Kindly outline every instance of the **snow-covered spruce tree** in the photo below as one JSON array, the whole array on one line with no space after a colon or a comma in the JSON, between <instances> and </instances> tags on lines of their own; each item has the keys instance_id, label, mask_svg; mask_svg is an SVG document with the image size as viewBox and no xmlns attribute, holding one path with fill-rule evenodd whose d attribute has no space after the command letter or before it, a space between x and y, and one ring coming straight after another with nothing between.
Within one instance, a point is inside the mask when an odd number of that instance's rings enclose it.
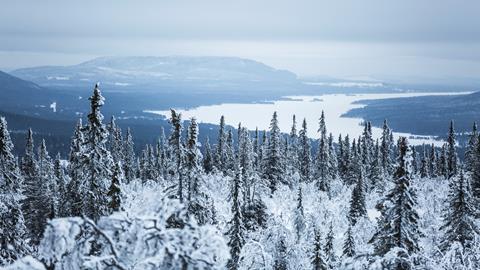
<instances>
[{"instance_id":1,"label":"snow-covered spruce tree","mask_svg":"<svg viewBox=\"0 0 480 270\"><path fill-rule=\"evenodd\" d=\"M277 188L278 184L285 182L284 181L283 176L284 171L283 170L282 163L280 131L278 124L277 114L278 113L274 112L270 125L270 137L268 141L268 145L265 157L265 166L264 177L267 181L272 194Z\"/></svg>"},{"instance_id":2,"label":"snow-covered spruce tree","mask_svg":"<svg viewBox=\"0 0 480 270\"><path fill-rule=\"evenodd\" d=\"M215 166L218 170L223 172L226 173L225 166L225 164L224 164L227 159L226 138L227 137L225 129L225 119L223 115L222 115L220 119L219 132L218 137L218 141L216 147L216 152L214 158L214 162Z\"/></svg>"},{"instance_id":3,"label":"snow-covered spruce tree","mask_svg":"<svg viewBox=\"0 0 480 270\"><path fill-rule=\"evenodd\" d=\"M294 217L294 224L297 238L297 242L299 241L305 229L305 218L303 204L303 196L302 192L301 183L298 188L297 203L295 210Z\"/></svg>"},{"instance_id":4,"label":"snow-covered spruce tree","mask_svg":"<svg viewBox=\"0 0 480 270\"><path fill-rule=\"evenodd\" d=\"M319 120L319 127L318 132L320 133L320 137L318 141L318 150L315 161L315 170L314 177L318 187L322 191L329 192L330 183L329 166L329 154L327 132L324 113L322 110L321 116Z\"/></svg>"},{"instance_id":5,"label":"snow-covered spruce tree","mask_svg":"<svg viewBox=\"0 0 480 270\"><path fill-rule=\"evenodd\" d=\"M258 171L261 162L260 155L260 140L258 127L256 127L254 135L253 143L254 161L254 168Z\"/></svg>"},{"instance_id":6,"label":"snow-covered spruce tree","mask_svg":"<svg viewBox=\"0 0 480 270\"><path fill-rule=\"evenodd\" d=\"M199 180L198 178L200 174L201 168L200 164L201 154L198 148L198 125L195 118L190 118L190 124L187 131L187 136L185 154L185 166L187 181L188 190L187 191L187 197L190 202L193 198L199 194Z\"/></svg>"},{"instance_id":7,"label":"snow-covered spruce tree","mask_svg":"<svg viewBox=\"0 0 480 270\"><path fill-rule=\"evenodd\" d=\"M233 133L232 129L229 129L227 133L226 140L226 159L224 162L224 167L225 173L229 174L231 176L235 175L234 174L234 169L236 157L234 144Z\"/></svg>"},{"instance_id":8,"label":"snow-covered spruce tree","mask_svg":"<svg viewBox=\"0 0 480 270\"><path fill-rule=\"evenodd\" d=\"M419 251L418 240L420 234L418 222L419 217L416 211L416 195L410 184L410 178L408 150L408 143L406 137L400 137L398 141L398 154L396 170L393 176L393 180L395 185L386 196L379 207L382 215L378 221L377 230L370 242L373 242L374 246L375 255L382 256L395 249L400 249L409 256ZM392 269L408 269L399 257Z\"/></svg>"},{"instance_id":9,"label":"snow-covered spruce tree","mask_svg":"<svg viewBox=\"0 0 480 270\"><path fill-rule=\"evenodd\" d=\"M331 269L335 269L336 267L337 260L334 247L334 241L335 239L333 229L333 225L331 221L329 228L329 230L326 237L326 242L324 248L324 252L327 264L330 270Z\"/></svg>"},{"instance_id":10,"label":"snow-covered spruce tree","mask_svg":"<svg viewBox=\"0 0 480 270\"><path fill-rule=\"evenodd\" d=\"M107 193L108 199L109 197L108 208L110 213L118 211L122 210L121 209L122 195L120 186L123 181L124 181L124 177L122 169L121 163L120 161L116 163L113 171L111 183Z\"/></svg>"},{"instance_id":11,"label":"snow-covered spruce tree","mask_svg":"<svg viewBox=\"0 0 480 270\"><path fill-rule=\"evenodd\" d=\"M321 235L320 230L316 228L314 231L314 239L313 250L311 260L312 268L315 270L326 270L328 269L323 252L322 245L322 239Z\"/></svg>"},{"instance_id":12,"label":"snow-covered spruce tree","mask_svg":"<svg viewBox=\"0 0 480 270\"><path fill-rule=\"evenodd\" d=\"M83 132L84 127L83 127L81 118L79 119L74 131L71 141L69 157L69 162L67 170L69 175L70 180L67 185L65 198L67 199L65 211L65 216L81 216L83 207L81 194L83 186L83 182L84 173L82 169L82 155L84 151L85 144L85 140Z\"/></svg>"},{"instance_id":13,"label":"snow-covered spruce tree","mask_svg":"<svg viewBox=\"0 0 480 270\"><path fill-rule=\"evenodd\" d=\"M429 167L429 176L433 178L437 177L438 176L437 173L438 172L437 167L437 159L436 150L434 144L432 143L430 150L430 154L428 163Z\"/></svg>"},{"instance_id":14,"label":"snow-covered spruce tree","mask_svg":"<svg viewBox=\"0 0 480 270\"><path fill-rule=\"evenodd\" d=\"M361 156L361 155L358 150L358 145L355 139L352 142L352 147L350 151L352 154L350 158L348 169L345 176L344 180L347 185L351 185L356 183L362 169Z\"/></svg>"},{"instance_id":15,"label":"snow-covered spruce tree","mask_svg":"<svg viewBox=\"0 0 480 270\"><path fill-rule=\"evenodd\" d=\"M447 174L448 178L450 178L456 175L457 171L457 162L458 162L456 150L456 138L454 126L454 122L455 121L451 120L447 140L448 147L447 152Z\"/></svg>"},{"instance_id":16,"label":"snow-covered spruce tree","mask_svg":"<svg viewBox=\"0 0 480 270\"><path fill-rule=\"evenodd\" d=\"M298 156L299 162L301 181L304 182L309 182L310 180L311 164L311 150L310 141L307 135L307 126L306 119L304 119L302 123L302 128L299 133L299 152Z\"/></svg>"},{"instance_id":17,"label":"snow-covered spruce tree","mask_svg":"<svg viewBox=\"0 0 480 270\"><path fill-rule=\"evenodd\" d=\"M242 248L245 243L245 230L244 225L242 221L243 219L241 211L241 197L240 193L241 183L241 170L238 165L236 165L235 172L235 177L233 178L232 189L230 196L231 204L231 209L232 217L229 223L229 228L227 234L229 240L228 245L230 248L230 253L231 257L228 263L228 268L233 270L238 268L239 259Z\"/></svg>"},{"instance_id":18,"label":"snow-covered spruce tree","mask_svg":"<svg viewBox=\"0 0 480 270\"><path fill-rule=\"evenodd\" d=\"M7 123L4 117L0 117L0 210L0 266L3 266L16 260L22 257L29 252L29 247L26 242L26 230L23 213L20 204L22 197L22 185L23 179L20 172L16 159L13 154L13 145L7 127Z\"/></svg>"},{"instance_id":19,"label":"snow-covered spruce tree","mask_svg":"<svg viewBox=\"0 0 480 270\"><path fill-rule=\"evenodd\" d=\"M161 127L160 136L159 141L161 150L160 156L161 160L161 164L159 164L156 166L162 169L159 173L159 175L165 179L167 178L168 170L168 161L169 157L168 144L168 140L166 137L165 132L163 127Z\"/></svg>"},{"instance_id":20,"label":"snow-covered spruce tree","mask_svg":"<svg viewBox=\"0 0 480 270\"><path fill-rule=\"evenodd\" d=\"M421 162L420 167L420 176L422 179L427 178L428 178L429 174L428 161L426 150L426 147L424 143L422 149L423 149L422 154Z\"/></svg>"},{"instance_id":21,"label":"snow-covered spruce tree","mask_svg":"<svg viewBox=\"0 0 480 270\"><path fill-rule=\"evenodd\" d=\"M349 135L346 135L344 140L342 143L343 153L341 157L340 157L342 165L340 170L339 171L341 178L345 181L343 182L348 183L348 175L352 160L352 152L350 148L350 140Z\"/></svg>"},{"instance_id":22,"label":"snow-covered spruce tree","mask_svg":"<svg viewBox=\"0 0 480 270\"><path fill-rule=\"evenodd\" d=\"M472 172L475 165L476 154L476 150L479 140L479 135L476 122L474 122L473 125L471 133L469 134L469 138L467 144L464 159L465 172Z\"/></svg>"},{"instance_id":23,"label":"snow-covered spruce tree","mask_svg":"<svg viewBox=\"0 0 480 270\"><path fill-rule=\"evenodd\" d=\"M118 127L115 121L115 117L113 116L112 115L111 121L108 127L109 133L110 133L109 140L109 149L111 153L114 162L122 161L124 158L123 159L124 152L122 131L120 127Z\"/></svg>"},{"instance_id":24,"label":"snow-covered spruce tree","mask_svg":"<svg viewBox=\"0 0 480 270\"><path fill-rule=\"evenodd\" d=\"M328 172L330 179L336 179L338 175L338 160L335 147L334 146L333 137L332 133L330 133L328 139L328 154L329 158L328 163Z\"/></svg>"},{"instance_id":25,"label":"snow-covered spruce tree","mask_svg":"<svg viewBox=\"0 0 480 270\"><path fill-rule=\"evenodd\" d=\"M350 208L348 216L350 223L354 226L359 218L361 217L365 217L367 215L365 197L365 187L364 182L363 172L361 171L358 179L357 180L356 184L352 191L352 194L350 202Z\"/></svg>"},{"instance_id":26,"label":"snow-covered spruce tree","mask_svg":"<svg viewBox=\"0 0 480 270\"><path fill-rule=\"evenodd\" d=\"M133 137L130 128L128 128L126 134L123 145L123 162L122 160L123 169L126 181L128 183L134 179L136 175L136 158L134 150L134 146Z\"/></svg>"},{"instance_id":27,"label":"snow-covered spruce tree","mask_svg":"<svg viewBox=\"0 0 480 270\"><path fill-rule=\"evenodd\" d=\"M210 145L209 138L208 135L205 141L205 155L203 161L203 167L206 174L210 173L213 171L214 163L211 146Z\"/></svg>"},{"instance_id":28,"label":"snow-covered spruce tree","mask_svg":"<svg viewBox=\"0 0 480 270\"><path fill-rule=\"evenodd\" d=\"M364 126L364 130L362 134L361 140L358 141L358 143L361 143L361 160L362 166L365 170L366 171L370 171L372 151L373 151L373 140L371 130L371 123L369 122L365 122Z\"/></svg>"},{"instance_id":29,"label":"snow-covered spruce tree","mask_svg":"<svg viewBox=\"0 0 480 270\"><path fill-rule=\"evenodd\" d=\"M253 192L255 189L255 178L256 178L254 170L254 156L253 151L252 144L248 130L246 128L242 128L239 134L239 139L238 160L242 173L242 180L243 200L246 204L252 201L254 196Z\"/></svg>"},{"instance_id":30,"label":"snow-covered spruce tree","mask_svg":"<svg viewBox=\"0 0 480 270\"><path fill-rule=\"evenodd\" d=\"M445 177L443 178L448 178L448 165L447 150L447 146L448 145L444 144L441 149L441 153L439 158L437 159L438 163L437 165L438 175Z\"/></svg>"},{"instance_id":31,"label":"snow-covered spruce tree","mask_svg":"<svg viewBox=\"0 0 480 270\"><path fill-rule=\"evenodd\" d=\"M64 169L61 163L61 158L59 152L55 159L53 167L56 184L56 189L54 197L56 199L55 204L55 217L63 217L67 216L68 212L68 204L64 203L68 201L66 197L66 186L67 180Z\"/></svg>"},{"instance_id":32,"label":"snow-covered spruce tree","mask_svg":"<svg viewBox=\"0 0 480 270\"><path fill-rule=\"evenodd\" d=\"M419 170L418 161L418 155L416 149L416 148L413 144L411 147L412 165L411 163L412 171L412 175L417 175Z\"/></svg>"},{"instance_id":33,"label":"snow-covered spruce tree","mask_svg":"<svg viewBox=\"0 0 480 270\"><path fill-rule=\"evenodd\" d=\"M381 193L384 191L385 184L384 175L382 169L381 163L380 148L379 142L377 139L374 149L372 157L372 162L371 167L368 178L369 178L370 184L371 189L374 189Z\"/></svg>"},{"instance_id":34,"label":"snow-covered spruce tree","mask_svg":"<svg viewBox=\"0 0 480 270\"><path fill-rule=\"evenodd\" d=\"M474 203L471 196L468 182L462 170L461 169L459 175L451 180L450 183L448 199L448 204L444 212L444 223L441 229L444 233L442 242L440 246L441 251L445 251L449 248L456 242L460 243L463 248L467 249L471 248L471 244L475 240L475 236L480 234L480 230L475 220L475 209L473 205Z\"/></svg>"},{"instance_id":35,"label":"snow-covered spruce tree","mask_svg":"<svg viewBox=\"0 0 480 270\"><path fill-rule=\"evenodd\" d=\"M169 139L169 151L171 154L171 164L169 165L169 169L172 173L177 179L177 192L176 196L182 203L184 199L184 177L183 173L184 161L184 146L181 139L182 127L181 114L177 113L175 110L171 109L171 116L169 120L171 127L171 133Z\"/></svg>"},{"instance_id":36,"label":"snow-covered spruce tree","mask_svg":"<svg viewBox=\"0 0 480 270\"><path fill-rule=\"evenodd\" d=\"M91 107L91 111L88 115L88 125L84 127L85 141L85 146L81 153L81 170L83 174L81 178L82 182L80 192L82 200L82 214L94 220L98 220L103 215L108 214L108 201L107 190L110 185L112 170L114 164L111 155L106 146L106 142L108 137L108 132L103 122L103 116L99 110L104 104L104 98L101 94L98 83L96 84L92 96L89 98Z\"/></svg>"},{"instance_id":37,"label":"snow-covered spruce tree","mask_svg":"<svg viewBox=\"0 0 480 270\"><path fill-rule=\"evenodd\" d=\"M346 237L344 241L343 248L343 256L347 257L351 257L355 256L355 241L352 232L352 225L349 224L346 234Z\"/></svg>"},{"instance_id":38,"label":"snow-covered spruce tree","mask_svg":"<svg viewBox=\"0 0 480 270\"><path fill-rule=\"evenodd\" d=\"M288 268L287 247L285 242L285 238L284 236L280 236L278 240L277 240L274 258L273 270L287 270Z\"/></svg>"},{"instance_id":39,"label":"snow-covered spruce tree","mask_svg":"<svg viewBox=\"0 0 480 270\"><path fill-rule=\"evenodd\" d=\"M296 116L294 115L293 114L292 121L292 125L290 133L288 137L289 141L289 145L288 152L289 161L288 161L290 169L292 174L293 172L294 171L299 171L300 167L299 158L298 159L299 149L299 138L297 128Z\"/></svg>"},{"instance_id":40,"label":"snow-covered spruce tree","mask_svg":"<svg viewBox=\"0 0 480 270\"><path fill-rule=\"evenodd\" d=\"M392 160L392 148L393 142L392 142L390 137L391 133L391 131L387 123L387 121L385 118L382 129L381 144L381 150L380 148L383 171L389 174L392 172L393 163Z\"/></svg>"}]
</instances>

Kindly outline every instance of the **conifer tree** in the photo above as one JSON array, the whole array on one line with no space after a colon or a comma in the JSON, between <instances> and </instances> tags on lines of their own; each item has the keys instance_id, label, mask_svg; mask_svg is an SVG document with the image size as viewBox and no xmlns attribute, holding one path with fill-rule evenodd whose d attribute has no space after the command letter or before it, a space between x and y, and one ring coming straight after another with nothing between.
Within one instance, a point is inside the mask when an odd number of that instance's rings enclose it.
<instances>
[{"instance_id":1,"label":"conifer tree","mask_svg":"<svg viewBox=\"0 0 480 270\"><path fill-rule=\"evenodd\" d=\"M305 182L309 182L310 178L311 162L311 150L309 138L307 136L307 126L306 119L304 119L302 124L302 128L299 133L299 142L300 146L299 153L299 157L298 155L299 161L301 181Z\"/></svg>"},{"instance_id":2,"label":"conifer tree","mask_svg":"<svg viewBox=\"0 0 480 270\"><path fill-rule=\"evenodd\" d=\"M352 225L355 225L359 217L364 217L367 215L365 197L365 192L363 174L361 171L360 174L355 186L352 191L352 194L350 202L349 220Z\"/></svg>"},{"instance_id":3,"label":"conifer tree","mask_svg":"<svg viewBox=\"0 0 480 270\"><path fill-rule=\"evenodd\" d=\"M224 162L224 173L228 173L230 175L234 175L234 171L235 161L236 157L234 144L233 133L232 129L229 129L227 133L226 140L226 158Z\"/></svg>"},{"instance_id":4,"label":"conifer tree","mask_svg":"<svg viewBox=\"0 0 480 270\"><path fill-rule=\"evenodd\" d=\"M184 157L184 148L181 137L182 127L181 114L177 113L175 110L171 109L171 118L169 119L171 126L171 133L169 139L169 144L172 162L171 166L174 174L177 178L177 197L182 203L184 199L183 195L184 191L183 169L184 163L183 161Z\"/></svg>"},{"instance_id":5,"label":"conifer tree","mask_svg":"<svg viewBox=\"0 0 480 270\"><path fill-rule=\"evenodd\" d=\"M25 153L22 158L20 167L23 178L23 187L25 196L21 203L23 213L26 219L25 221L27 228L34 227L34 224L30 224L36 222L36 198L37 190L41 183L39 180L38 166L34 151L34 146L33 133L31 129L29 129L27 135L27 141L25 147Z\"/></svg>"},{"instance_id":6,"label":"conifer tree","mask_svg":"<svg viewBox=\"0 0 480 270\"><path fill-rule=\"evenodd\" d=\"M381 164L380 147L378 139L377 138L372 157L372 163L370 172L369 177L371 189L377 189L377 191L382 192L383 192L385 186L383 173Z\"/></svg>"},{"instance_id":7,"label":"conifer tree","mask_svg":"<svg viewBox=\"0 0 480 270\"><path fill-rule=\"evenodd\" d=\"M114 162L122 161L124 159L123 157L124 153L123 148L123 143L122 130L116 125L115 118L116 117L112 116L110 125L109 126L109 131L110 133L109 140L110 151Z\"/></svg>"},{"instance_id":8,"label":"conifer tree","mask_svg":"<svg viewBox=\"0 0 480 270\"><path fill-rule=\"evenodd\" d=\"M254 166L258 171L261 162L260 155L260 140L258 127L256 127L254 135L253 145L254 159Z\"/></svg>"},{"instance_id":9,"label":"conifer tree","mask_svg":"<svg viewBox=\"0 0 480 270\"><path fill-rule=\"evenodd\" d=\"M429 175L428 161L427 157L425 144L423 144L423 148L421 161L420 170L420 176L423 180L423 178L427 178Z\"/></svg>"},{"instance_id":10,"label":"conifer tree","mask_svg":"<svg viewBox=\"0 0 480 270\"><path fill-rule=\"evenodd\" d=\"M429 176L433 178L437 177L438 176L437 173L438 172L437 167L436 151L433 143L432 142L430 153L429 162L428 160L429 168Z\"/></svg>"},{"instance_id":11,"label":"conifer tree","mask_svg":"<svg viewBox=\"0 0 480 270\"><path fill-rule=\"evenodd\" d=\"M346 234L346 236L343 247L343 255L346 257L351 257L355 256L355 243L352 232L352 226L349 224Z\"/></svg>"},{"instance_id":12,"label":"conifer tree","mask_svg":"<svg viewBox=\"0 0 480 270\"><path fill-rule=\"evenodd\" d=\"M416 195L410 185L410 176L408 160L408 145L406 137L400 137L398 143L398 154L396 170L393 176L393 180L395 185L392 189L386 196L384 201L379 207L382 215L377 224L377 230L371 241L374 245L374 250L377 255L382 256L386 254L394 248L400 248L411 255L419 250L418 239L421 234L418 227L418 221L419 217L415 209L416 205Z\"/></svg>"},{"instance_id":13,"label":"conifer tree","mask_svg":"<svg viewBox=\"0 0 480 270\"><path fill-rule=\"evenodd\" d=\"M322 246L322 238L320 232L320 230L316 229L315 228L314 244L311 265L312 263L312 268L315 270L326 270L328 269L327 264L324 257Z\"/></svg>"},{"instance_id":14,"label":"conifer tree","mask_svg":"<svg viewBox=\"0 0 480 270\"><path fill-rule=\"evenodd\" d=\"M387 120L384 120L383 127L382 126L381 147L381 152L383 172L390 173L392 169L392 147L391 147L393 143L390 136L391 135L391 131L387 123Z\"/></svg>"},{"instance_id":15,"label":"conifer tree","mask_svg":"<svg viewBox=\"0 0 480 270\"><path fill-rule=\"evenodd\" d=\"M2 205L2 209L0 212L0 267L8 264L26 255L29 251L26 241L26 230L23 213L20 204L22 197L22 184L23 180L15 158L13 154L13 143L12 143L5 118L0 117L0 201Z\"/></svg>"},{"instance_id":16,"label":"conifer tree","mask_svg":"<svg viewBox=\"0 0 480 270\"><path fill-rule=\"evenodd\" d=\"M419 170L418 161L418 155L416 151L416 147L415 146L411 146L412 165L412 173L413 175L417 175Z\"/></svg>"},{"instance_id":17,"label":"conifer tree","mask_svg":"<svg viewBox=\"0 0 480 270\"><path fill-rule=\"evenodd\" d=\"M128 183L134 179L136 174L136 158L134 150L134 144L133 139L130 128L128 128L127 131L123 145L123 159L122 163L123 167L123 171L125 176L126 182Z\"/></svg>"},{"instance_id":18,"label":"conifer tree","mask_svg":"<svg viewBox=\"0 0 480 270\"><path fill-rule=\"evenodd\" d=\"M282 234L277 241L273 268L275 270L286 270L288 269L287 256L287 247L285 242L285 238Z\"/></svg>"},{"instance_id":19,"label":"conifer tree","mask_svg":"<svg viewBox=\"0 0 480 270\"><path fill-rule=\"evenodd\" d=\"M465 170L467 172L472 172L475 165L476 154L476 150L479 140L479 135L476 122L473 123L472 131L469 136L469 138L467 144L464 158Z\"/></svg>"},{"instance_id":20,"label":"conifer tree","mask_svg":"<svg viewBox=\"0 0 480 270\"><path fill-rule=\"evenodd\" d=\"M462 170L460 170L459 175L450 182L450 188L447 202L448 202L447 208L444 211L444 223L441 228L444 233L440 248L444 251L448 249L455 241L461 244L463 248L470 248L475 236L480 234L480 230L475 220L475 211L474 202L471 197L467 179L466 179Z\"/></svg>"},{"instance_id":21,"label":"conifer tree","mask_svg":"<svg viewBox=\"0 0 480 270\"><path fill-rule=\"evenodd\" d=\"M62 167L60 154L58 153L55 159L54 164L54 174L57 188L56 193L54 197L56 199L55 206L55 217L64 217L68 216L68 200L66 197L66 178L64 168Z\"/></svg>"},{"instance_id":22,"label":"conifer tree","mask_svg":"<svg viewBox=\"0 0 480 270\"><path fill-rule=\"evenodd\" d=\"M84 151L85 145L85 140L83 132L84 127L83 127L81 118L79 119L75 128L71 141L69 157L69 162L67 170L69 175L70 180L66 188L67 208L65 212L65 216L81 216L83 207L82 202L82 197L81 192L83 177L84 173L82 169L82 156Z\"/></svg>"},{"instance_id":23,"label":"conifer tree","mask_svg":"<svg viewBox=\"0 0 480 270\"><path fill-rule=\"evenodd\" d=\"M317 182L318 188L322 191L329 191L330 182L329 167L329 152L328 145L327 132L324 113L323 110L319 122L319 127L318 132L320 133L320 137L318 141L318 151L315 162L315 174L314 176Z\"/></svg>"},{"instance_id":24,"label":"conifer tree","mask_svg":"<svg viewBox=\"0 0 480 270\"><path fill-rule=\"evenodd\" d=\"M227 267L230 269L238 269L238 264L241 251L243 246L245 242L244 236L244 225L242 221L241 204L240 199L241 171L238 165L235 169L235 176L233 179L232 187L232 191L230 197L232 205L231 207L232 217L229 223L229 228L227 234L229 239L228 244L230 248L230 253L231 257L228 263Z\"/></svg>"},{"instance_id":25,"label":"conifer tree","mask_svg":"<svg viewBox=\"0 0 480 270\"><path fill-rule=\"evenodd\" d=\"M106 146L106 142L108 137L108 132L103 122L103 116L99 110L104 104L104 98L101 94L98 84L96 84L92 96L88 99L90 100L91 110L88 116L88 125L84 127L85 141L85 147L81 153L81 169L83 173L80 192L83 202L82 213L94 220L98 220L100 216L105 215L108 211L108 201L107 190L110 184L111 178L111 168L113 168L113 160Z\"/></svg>"},{"instance_id":26,"label":"conifer tree","mask_svg":"<svg viewBox=\"0 0 480 270\"><path fill-rule=\"evenodd\" d=\"M200 163L201 154L197 144L198 136L198 125L195 118L191 118L189 127L188 127L186 147L186 155L185 168L187 172L188 184L188 200L191 201L193 197L199 195L199 179L198 179L201 168Z\"/></svg>"},{"instance_id":27,"label":"conifer tree","mask_svg":"<svg viewBox=\"0 0 480 270\"><path fill-rule=\"evenodd\" d=\"M283 183L283 173L281 149L280 130L278 124L277 114L278 113L274 112L270 125L270 137L268 142L268 146L265 158L265 165L264 178L268 181L268 185L272 193L277 189L278 184Z\"/></svg>"},{"instance_id":28,"label":"conifer tree","mask_svg":"<svg viewBox=\"0 0 480 270\"><path fill-rule=\"evenodd\" d=\"M211 147L209 142L209 138L208 135L205 141L205 156L203 160L203 165L205 173L207 173L207 174L213 171L213 159Z\"/></svg>"},{"instance_id":29,"label":"conifer tree","mask_svg":"<svg viewBox=\"0 0 480 270\"><path fill-rule=\"evenodd\" d=\"M222 115L220 119L220 121L218 139L215 157L214 159L216 168L220 171L224 172L225 173L226 172L224 163L227 159L226 139L225 124L225 119L223 115Z\"/></svg>"},{"instance_id":30,"label":"conifer tree","mask_svg":"<svg viewBox=\"0 0 480 270\"><path fill-rule=\"evenodd\" d=\"M447 147L445 143L442 147L440 157L436 160L438 160L437 170L438 168L438 175L440 175L446 178L448 178L448 168L447 151Z\"/></svg>"},{"instance_id":31,"label":"conifer tree","mask_svg":"<svg viewBox=\"0 0 480 270\"><path fill-rule=\"evenodd\" d=\"M450 123L449 134L448 132L447 142L448 146L447 153L447 174L448 178L450 178L457 174L457 163L456 142L456 137L454 127L454 123L453 119Z\"/></svg>"},{"instance_id":32,"label":"conifer tree","mask_svg":"<svg viewBox=\"0 0 480 270\"><path fill-rule=\"evenodd\" d=\"M326 237L326 243L324 248L324 252L326 259L328 265L330 269L335 269L336 259L336 257L334 247L334 240L333 225L331 222L330 224L328 233Z\"/></svg>"},{"instance_id":33,"label":"conifer tree","mask_svg":"<svg viewBox=\"0 0 480 270\"><path fill-rule=\"evenodd\" d=\"M334 146L333 137L332 133L330 133L328 139L328 154L329 158L328 163L328 170L330 179L335 179L338 175L338 160L335 147Z\"/></svg>"},{"instance_id":34,"label":"conifer tree","mask_svg":"<svg viewBox=\"0 0 480 270\"><path fill-rule=\"evenodd\" d=\"M301 185L299 185L298 190L297 201L297 205L295 210L295 214L294 221L297 239L297 241L299 241L303 232L305 228L305 221L303 203L303 198Z\"/></svg>"},{"instance_id":35,"label":"conifer tree","mask_svg":"<svg viewBox=\"0 0 480 270\"><path fill-rule=\"evenodd\" d=\"M110 186L108 190L107 196L109 197L108 208L110 213L113 212L120 211L121 209L121 191L120 184L124 181L123 178L124 178L121 163L117 162L115 165L112 176L112 178Z\"/></svg>"}]
</instances>

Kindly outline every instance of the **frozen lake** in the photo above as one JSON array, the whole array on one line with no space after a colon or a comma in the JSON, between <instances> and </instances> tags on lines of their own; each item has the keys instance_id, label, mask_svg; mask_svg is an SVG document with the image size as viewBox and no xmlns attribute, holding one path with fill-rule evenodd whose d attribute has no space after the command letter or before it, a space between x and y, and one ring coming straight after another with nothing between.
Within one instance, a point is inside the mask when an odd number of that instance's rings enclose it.
<instances>
[{"instance_id":1,"label":"frozen lake","mask_svg":"<svg viewBox=\"0 0 480 270\"><path fill-rule=\"evenodd\" d=\"M356 138L362 133L363 129L362 123L363 119L355 118L340 117L345 113L354 108L359 108L365 105L352 103L359 100L422 96L441 95L448 95L467 94L465 93L443 93L405 93L383 94L356 94L352 95L340 94L332 94L313 96L289 96L282 100L274 101L270 103L236 104L227 103L218 105L202 106L185 110L177 110L182 113L183 120L194 117L200 122L207 123L218 124L221 115L225 115L225 120L228 125L237 126L240 121L244 127L245 126L253 131L257 126L260 130L268 129L273 112L277 111L279 121L279 125L282 131L286 133L290 131L292 123L292 117L295 113L297 121L297 130L300 130L303 119L306 118L309 137L318 138L318 120L323 109L325 113L327 129L337 138L339 134L349 134L351 138ZM434 143L439 146L442 142L433 137L417 136L412 134L400 133L393 133L397 137L401 135L409 138L410 143L416 144L429 143ZM155 113L169 117L170 111L162 111L146 110L145 112ZM381 128L372 128L375 139L379 137L381 133Z\"/></svg>"}]
</instances>

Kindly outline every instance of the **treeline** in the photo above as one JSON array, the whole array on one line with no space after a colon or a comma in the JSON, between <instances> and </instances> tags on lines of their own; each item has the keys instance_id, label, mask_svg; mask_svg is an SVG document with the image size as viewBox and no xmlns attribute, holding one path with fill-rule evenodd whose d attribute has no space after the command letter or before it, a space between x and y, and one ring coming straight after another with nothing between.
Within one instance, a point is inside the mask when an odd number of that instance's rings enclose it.
<instances>
[{"instance_id":1,"label":"treeline","mask_svg":"<svg viewBox=\"0 0 480 270\"><path fill-rule=\"evenodd\" d=\"M89 226L114 213L123 211L124 186L134 181L158 183L166 187L164 196L185 205L186 216L172 215L166 223L168 228L184 228L191 218L200 226L217 224L217 214L211 193L203 186L205 177L219 175L230 179L229 203L231 214L225 238L230 250L229 269L239 269L242 251L251 232L269 228L267 224L268 214L265 198L274 197L278 188L286 186L296 193L297 199L294 216L295 232L299 240L305 234L306 220L302 198L302 184L312 184L331 198L339 195L334 192L331 184L337 181L352 188L348 218L349 223L342 254L343 258L355 258L363 254L357 254L352 229L359 219L367 216L366 197L378 194L381 198L376 207L380 214L375 231L369 242L372 247L371 258L387 258L380 264L387 269L409 269L423 263L414 256L420 252L419 242L423 235L420 225L413 179L442 178L449 182L449 195L442 219L443 236L438 247L440 253L460 245L463 258L469 258L465 265L478 267L478 222L480 210L480 138L475 124L471 134L463 164L457 156L454 123L450 123L447 141L441 148L423 146L422 151L409 145L406 138L401 137L396 141L385 120L380 138L374 140L370 123L365 123L363 134L357 138L340 135L337 139L328 133L323 112L319 120L317 150L312 154L312 140L308 138L306 120L298 127L294 116L289 134L281 133L278 125L277 112L273 114L269 130L251 132L239 124L238 130L227 129L222 115L217 142L213 146L207 137L201 148L198 139L198 125L195 118L189 119L189 125L185 128L180 114L171 109L169 137L162 130L156 145L146 145L140 156L135 156L132 132L128 128L124 134L113 118L107 126L100 111L104 100L97 85L90 99L91 110L84 125L80 119L72 136L68 162L49 155L45 141L35 148L31 129L28 133L25 154L18 160L12 153L12 144L5 119L0 117L0 197L1 201L0 238L0 264L9 264L29 254L35 256L46 237L44 233L50 220L69 217L81 217L92 222ZM333 249L334 234L330 232L323 241L320 231L316 229L309 257L313 269L338 269L340 263ZM273 269L287 269L287 263L282 255L286 250L285 238L277 241ZM118 258L110 257L100 262L106 270L111 265L119 266ZM105 244L96 246L94 242L89 248L98 248L87 255L101 254ZM46 266L52 267L57 261L42 260ZM182 264L192 266L195 262L186 260ZM234 131L239 141L234 141Z\"/></svg>"}]
</instances>

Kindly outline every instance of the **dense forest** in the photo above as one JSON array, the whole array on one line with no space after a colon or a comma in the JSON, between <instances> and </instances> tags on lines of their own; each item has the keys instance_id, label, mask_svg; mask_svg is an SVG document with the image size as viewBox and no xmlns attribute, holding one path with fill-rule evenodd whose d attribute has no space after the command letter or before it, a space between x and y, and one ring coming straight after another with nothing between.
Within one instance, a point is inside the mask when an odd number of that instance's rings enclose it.
<instances>
[{"instance_id":1,"label":"dense forest","mask_svg":"<svg viewBox=\"0 0 480 270\"><path fill-rule=\"evenodd\" d=\"M107 125L101 112L104 100L97 84L90 99L90 112L85 120L80 119L73 132L68 160L52 157L44 141L34 143L32 130L27 133L24 154L16 158L6 121L0 117L0 266L11 269L279 269L480 269L480 136L474 123L464 158L458 158L456 134L451 121L445 146L439 148L431 146L412 147L404 136L396 139L385 120L381 137L373 139L370 123L366 122L362 136L353 139L346 134L335 139L328 131L323 112L318 121L319 140L308 139L306 120L299 124L293 115L291 131L283 134L278 126L277 112L273 113L269 130L252 132L239 124L236 130L228 128L222 115L217 142L198 142L198 123L194 117L185 122L175 110L171 110L170 131L160 133L156 145L146 145L140 156L135 153L132 132L117 125L114 118Z\"/></svg>"}]
</instances>

